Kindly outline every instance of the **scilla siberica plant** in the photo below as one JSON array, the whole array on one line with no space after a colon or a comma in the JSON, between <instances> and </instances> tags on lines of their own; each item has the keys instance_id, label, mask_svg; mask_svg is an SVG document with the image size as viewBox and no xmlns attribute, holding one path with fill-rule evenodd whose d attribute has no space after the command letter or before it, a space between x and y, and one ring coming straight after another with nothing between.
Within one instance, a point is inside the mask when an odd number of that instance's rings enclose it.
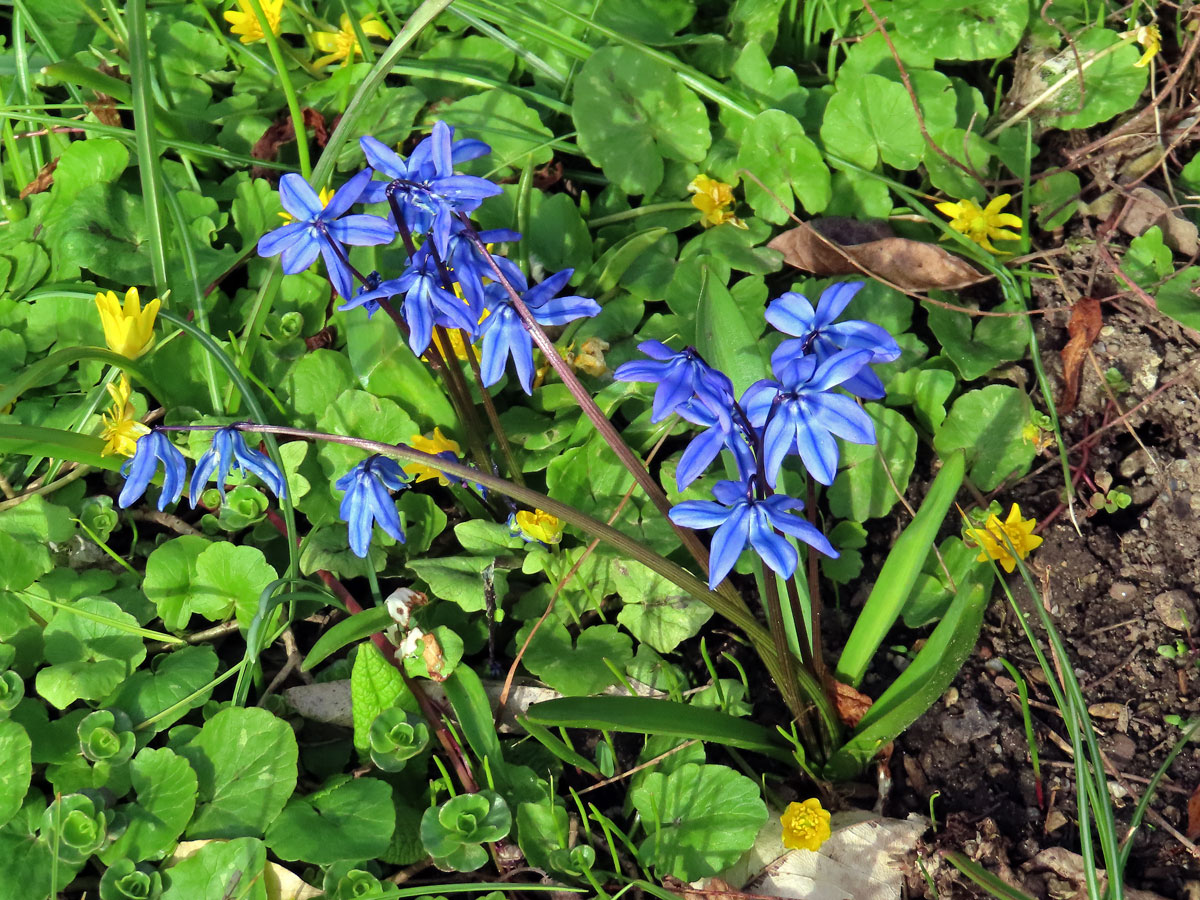
<instances>
[{"instance_id":1,"label":"scilla siberica plant","mask_svg":"<svg viewBox=\"0 0 1200 900\"><path fill-rule=\"evenodd\" d=\"M472 463L409 448L273 425L241 423L225 426L160 426L138 440L135 453L122 470L127 479L118 501L125 508L142 496L162 463L166 474L159 509L180 498L187 478L187 461L163 433L170 430L214 430L212 446L200 459L188 489L194 503L214 472L221 491L232 467L255 476L283 499L287 482L275 462L243 441L241 431L254 431L336 441L361 447L372 454L336 480L350 547L359 558L367 556L375 524L400 542L405 538L392 493L411 487L401 460L443 471L450 483L486 494L489 489L560 517L610 542L706 602L747 631L798 719L812 703L826 703L819 681L795 672L780 626L778 593L771 579L764 597L773 634L762 630L743 599L724 581L748 543L765 566L787 579L794 611L797 605L794 576L799 556L791 537L829 556L838 556L798 498L778 490L784 460L794 455L817 483L831 485L838 467L838 438L865 445L876 442L872 422L855 398L882 398L884 387L870 365L896 360L901 350L886 330L865 321L837 321L862 283L837 284L824 292L815 308L801 294L788 292L768 305L766 320L787 336L771 357L772 378L759 380L736 398L730 378L707 363L693 347L677 351L655 340L639 345L647 359L626 362L614 372L617 380L653 383L652 422L675 415L700 428L680 457L675 479L681 492L725 453L735 477L716 483L712 500L688 500L671 506L664 493L556 352L540 326L559 326L600 312L595 300L563 293L573 271L556 272L533 286L514 263L491 247L521 238L509 230L477 232L468 216L502 189L484 178L455 173L454 166L490 152L486 143L454 139L452 128L439 121L406 159L370 136L359 140L369 167L351 177L325 204L300 175L286 174L279 183L280 199L293 221L264 235L257 246L262 256L280 256L284 273L297 274L321 259L344 311L362 308L368 317L382 308L393 320L411 349L439 373L463 426ZM589 516L525 488L488 394L511 364L522 390L533 393L535 343L561 377L577 403L659 510L675 525L681 542L707 574L708 591L692 574ZM479 344L480 353L465 353L509 477L500 479L447 329L458 329L464 345ZM405 268L393 277L361 272L351 263L347 247L382 245L398 240L408 254ZM388 217L352 212L356 204L387 203ZM714 529L709 554L689 530ZM511 519L516 508L510 500L507 510L492 510ZM803 702L796 692L797 677L810 699Z\"/></svg>"}]
</instances>

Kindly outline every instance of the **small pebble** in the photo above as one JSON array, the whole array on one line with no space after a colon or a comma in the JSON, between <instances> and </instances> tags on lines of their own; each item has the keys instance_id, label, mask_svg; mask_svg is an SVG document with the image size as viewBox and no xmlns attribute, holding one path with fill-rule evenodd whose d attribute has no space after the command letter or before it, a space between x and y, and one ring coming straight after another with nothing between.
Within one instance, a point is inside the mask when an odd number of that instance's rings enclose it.
<instances>
[{"instance_id":1,"label":"small pebble","mask_svg":"<svg viewBox=\"0 0 1200 900\"><path fill-rule=\"evenodd\" d=\"M1196 622L1195 604L1184 590L1172 590L1158 594L1153 601L1155 612L1164 625L1171 629L1178 631L1187 631L1192 623Z\"/></svg>"},{"instance_id":2,"label":"small pebble","mask_svg":"<svg viewBox=\"0 0 1200 900\"><path fill-rule=\"evenodd\" d=\"M1089 714L1097 718L1111 720L1119 719L1124 708L1122 704L1114 702L1099 702L1088 707Z\"/></svg>"},{"instance_id":3,"label":"small pebble","mask_svg":"<svg viewBox=\"0 0 1200 900\"><path fill-rule=\"evenodd\" d=\"M958 702L960 694L958 688L951 686L945 693L942 698L943 703L945 707L949 708L953 706Z\"/></svg>"},{"instance_id":4,"label":"small pebble","mask_svg":"<svg viewBox=\"0 0 1200 900\"><path fill-rule=\"evenodd\" d=\"M1133 599L1137 593L1136 587L1128 582L1114 582L1109 590L1109 595L1112 599L1124 601Z\"/></svg>"}]
</instances>

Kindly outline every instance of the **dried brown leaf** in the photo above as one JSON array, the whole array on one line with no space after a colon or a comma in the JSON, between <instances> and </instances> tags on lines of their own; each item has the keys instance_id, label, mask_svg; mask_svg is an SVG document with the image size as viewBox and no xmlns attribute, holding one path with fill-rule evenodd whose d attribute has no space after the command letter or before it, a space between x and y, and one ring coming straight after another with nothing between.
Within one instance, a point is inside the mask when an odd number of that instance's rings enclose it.
<instances>
[{"instance_id":1,"label":"dried brown leaf","mask_svg":"<svg viewBox=\"0 0 1200 900\"><path fill-rule=\"evenodd\" d=\"M794 266L817 275L867 275L905 291L949 290L958 289L984 281L990 276L981 273L963 259L934 244L892 236L890 229L884 223L864 223L849 219L829 218L803 223L773 239L767 246L783 253L785 261Z\"/></svg>"},{"instance_id":2,"label":"dried brown leaf","mask_svg":"<svg viewBox=\"0 0 1200 900\"><path fill-rule=\"evenodd\" d=\"M1083 361L1099 334L1103 323L1100 304L1095 298L1082 297L1072 306L1072 313L1068 326L1069 340L1060 353L1063 365L1064 389L1058 405L1059 412L1066 413L1074 409L1077 401Z\"/></svg>"},{"instance_id":3,"label":"dried brown leaf","mask_svg":"<svg viewBox=\"0 0 1200 900\"><path fill-rule=\"evenodd\" d=\"M850 728L857 726L872 704L872 699L849 685L839 682L835 682L835 702L839 719Z\"/></svg>"},{"instance_id":4,"label":"dried brown leaf","mask_svg":"<svg viewBox=\"0 0 1200 900\"><path fill-rule=\"evenodd\" d=\"M427 633L422 636L423 647L422 656L427 668L429 677L436 682L442 682L447 677L443 674L444 660L442 650L435 637Z\"/></svg>"},{"instance_id":5,"label":"dried brown leaf","mask_svg":"<svg viewBox=\"0 0 1200 900\"><path fill-rule=\"evenodd\" d=\"M1200 838L1200 787L1199 785L1189 798L1187 807L1188 817L1186 835L1188 839L1194 841Z\"/></svg>"},{"instance_id":6,"label":"dried brown leaf","mask_svg":"<svg viewBox=\"0 0 1200 900\"><path fill-rule=\"evenodd\" d=\"M55 158L44 165L33 180L20 191L19 196L22 200L33 194L49 190L53 183L53 175L59 160Z\"/></svg>"},{"instance_id":7,"label":"dried brown leaf","mask_svg":"<svg viewBox=\"0 0 1200 900\"><path fill-rule=\"evenodd\" d=\"M296 139L294 124L289 116L269 126L251 150L251 156L257 159L268 160L276 160L281 146ZM319 111L305 106L302 110L302 116L306 132L316 141L318 148L324 148L328 140L329 134L324 117ZM251 177L269 179L276 174L273 170L259 166L252 166Z\"/></svg>"},{"instance_id":8,"label":"dried brown leaf","mask_svg":"<svg viewBox=\"0 0 1200 900\"><path fill-rule=\"evenodd\" d=\"M99 122L110 127L122 127L120 116L116 108L115 102L110 98L105 97L105 99L99 101L87 103L87 106Z\"/></svg>"}]
</instances>

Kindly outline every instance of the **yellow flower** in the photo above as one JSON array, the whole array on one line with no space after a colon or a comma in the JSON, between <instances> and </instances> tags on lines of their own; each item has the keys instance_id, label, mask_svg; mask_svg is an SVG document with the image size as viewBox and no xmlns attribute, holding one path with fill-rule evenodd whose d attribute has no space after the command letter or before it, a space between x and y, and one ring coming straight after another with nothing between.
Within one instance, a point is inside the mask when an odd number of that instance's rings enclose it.
<instances>
[{"instance_id":1,"label":"yellow flower","mask_svg":"<svg viewBox=\"0 0 1200 900\"><path fill-rule=\"evenodd\" d=\"M936 204L936 209L951 219L950 227L992 253L1003 253L990 243L990 239L1009 240L1020 240L1020 235L1006 230L1005 225L1019 229L1023 227L1019 216L999 212L1012 199L1010 194L1000 194L983 209L967 198L957 203L945 202Z\"/></svg>"},{"instance_id":2,"label":"yellow flower","mask_svg":"<svg viewBox=\"0 0 1200 900\"><path fill-rule=\"evenodd\" d=\"M782 839L784 846L790 849L801 849L816 851L831 837L830 813L821 807L820 801L814 797L802 802L790 803L781 818L783 829Z\"/></svg>"},{"instance_id":3,"label":"yellow flower","mask_svg":"<svg viewBox=\"0 0 1200 900\"><path fill-rule=\"evenodd\" d=\"M239 37L241 43L246 44L263 40L265 36L259 21L247 0L237 0L238 11L229 10L224 13L224 17L231 25L231 32ZM259 0L262 10L273 35L279 35L283 0Z\"/></svg>"},{"instance_id":4,"label":"yellow flower","mask_svg":"<svg viewBox=\"0 0 1200 900\"><path fill-rule=\"evenodd\" d=\"M131 385L126 375L122 374L116 384L109 383L106 387L114 403L109 411L102 413L103 428L101 434L106 442L101 451L102 456L115 455L134 456L137 439L151 430L147 426L136 420L132 404L130 403Z\"/></svg>"},{"instance_id":5,"label":"yellow flower","mask_svg":"<svg viewBox=\"0 0 1200 900\"><path fill-rule=\"evenodd\" d=\"M560 543L563 533L563 524L560 519L539 509L532 512L526 510L518 511L510 522L510 531L514 534L520 534L526 541L537 541L548 545Z\"/></svg>"},{"instance_id":6,"label":"yellow flower","mask_svg":"<svg viewBox=\"0 0 1200 900\"><path fill-rule=\"evenodd\" d=\"M441 432L440 427L435 427L432 436L426 437L420 434L413 435L409 441L410 446L417 450L434 455L447 451L453 452L456 456L461 453L460 446L452 439L448 438ZM435 479L444 486L450 483L440 470L421 463L405 463L404 468L409 474L413 475L416 482Z\"/></svg>"},{"instance_id":7,"label":"yellow flower","mask_svg":"<svg viewBox=\"0 0 1200 900\"><path fill-rule=\"evenodd\" d=\"M1008 545L1010 543L1020 559L1024 559L1044 541L1032 533L1037 523L1035 519L1023 520L1019 507L1015 502L1006 520L1002 523L997 515L991 514L983 528L969 528L965 530L966 536L981 549L976 561L997 560L1006 573L1014 572L1016 561Z\"/></svg>"},{"instance_id":8,"label":"yellow flower","mask_svg":"<svg viewBox=\"0 0 1200 900\"><path fill-rule=\"evenodd\" d=\"M1157 25L1152 24L1145 26L1140 26L1132 33L1138 44L1145 48L1142 56L1133 66L1138 67L1144 67L1161 51L1161 34Z\"/></svg>"},{"instance_id":9,"label":"yellow flower","mask_svg":"<svg viewBox=\"0 0 1200 900\"><path fill-rule=\"evenodd\" d=\"M332 197L335 192L332 188L326 187L322 187L317 194L322 207L327 206ZM294 221L294 217L289 213L285 211L281 211L276 214L283 220L285 224L289 224Z\"/></svg>"},{"instance_id":10,"label":"yellow flower","mask_svg":"<svg viewBox=\"0 0 1200 900\"><path fill-rule=\"evenodd\" d=\"M699 174L689 184L687 188L693 195L691 202L702 214L702 223L706 227L728 224L741 229L749 227L733 213L732 208L734 201L731 185L713 179L703 174Z\"/></svg>"},{"instance_id":11,"label":"yellow flower","mask_svg":"<svg viewBox=\"0 0 1200 900\"><path fill-rule=\"evenodd\" d=\"M596 337L591 337L584 341L577 353L568 353L567 358L568 363L576 370L595 377L603 376L608 370L604 355L610 346L608 342Z\"/></svg>"},{"instance_id":12,"label":"yellow flower","mask_svg":"<svg viewBox=\"0 0 1200 900\"><path fill-rule=\"evenodd\" d=\"M313 68L318 70L332 63L343 60L349 62L353 56L363 56L363 51L352 23L348 15L343 14L340 20L340 29L335 32L318 32L312 35L313 42L317 50L325 54L313 62ZM385 25L371 14L359 20L359 26L364 35L377 37L389 40L391 36Z\"/></svg>"},{"instance_id":13,"label":"yellow flower","mask_svg":"<svg viewBox=\"0 0 1200 900\"><path fill-rule=\"evenodd\" d=\"M161 303L157 297L141 308L137 287L131 287L126 293L123 308L113 291L98 292L95 297L105 335L106 344L112 351L131 359L136 359L150 349L154 341L153 326Z\"/></svg>"},{"instance_id":14,"label":"yellow flower","mask_svg":"<svg viewBox=\"0 0 1200 900\"><path fill-rule=\"evenodd\" d=\"M540 365L535 369L535 375L532 388L536 389L541 387L552 370L552 365L548 358L539 352L539 357L542 361ZM565 347L555 347L559 357L570 365L574 346L573 342Z\"/></svg>"}]
</instances>

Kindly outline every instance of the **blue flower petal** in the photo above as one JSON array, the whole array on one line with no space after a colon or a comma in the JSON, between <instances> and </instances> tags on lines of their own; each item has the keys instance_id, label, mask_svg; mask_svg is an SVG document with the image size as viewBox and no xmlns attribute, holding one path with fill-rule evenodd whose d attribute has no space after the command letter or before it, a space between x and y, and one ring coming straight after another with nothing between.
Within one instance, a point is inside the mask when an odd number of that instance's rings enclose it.
<instances>
[{"instance_id":1,"label":"blue flower petal","mask_svg":"<svg viewBox=\"0 0 1200 900\"><path fill-rule=\"evenodd\" d=\"M310 222L318 217L324 208L316 192L299 174L287 173L281 177L279 184L280 201L285 210L299 221Z\"/></svg>"},{"instance_id":2,"label":"blue flower petal","mask_svg":"<svg viewBox=\"0 0 1200 900\"><path fill-rule=\"evenodd\" d=\"M272 257L278 255L299 239L310 226L307 222L293 222L264 234L259 240L257 246L257 253L263 257Z\"/></svg>"},{"instance_id":3,"label":"blue flower petal","mask_svg":"<svg viewBox=\"0 0 1200 900\"><path fill-rule=\"evenodd\" d=\"M714 533L711 545L709 587L714 590L723 580L736 563L749 537L750 508L748 503L742 502L732 508L727 519Z\"/></svg>"},{"instance_id":4,"label":"blue flower petal","mask_svg":"<svg viewBox=\"0 0 1200 900\"><path fill-rule=\"evenodd\" d=\"M282 251L281 264L285 274L297 274L306 270L314 263L320 252L321 243L310 234L311 227L305 223L297 223L303 226L303 233Z\"/></svg>"}]
</instances>

